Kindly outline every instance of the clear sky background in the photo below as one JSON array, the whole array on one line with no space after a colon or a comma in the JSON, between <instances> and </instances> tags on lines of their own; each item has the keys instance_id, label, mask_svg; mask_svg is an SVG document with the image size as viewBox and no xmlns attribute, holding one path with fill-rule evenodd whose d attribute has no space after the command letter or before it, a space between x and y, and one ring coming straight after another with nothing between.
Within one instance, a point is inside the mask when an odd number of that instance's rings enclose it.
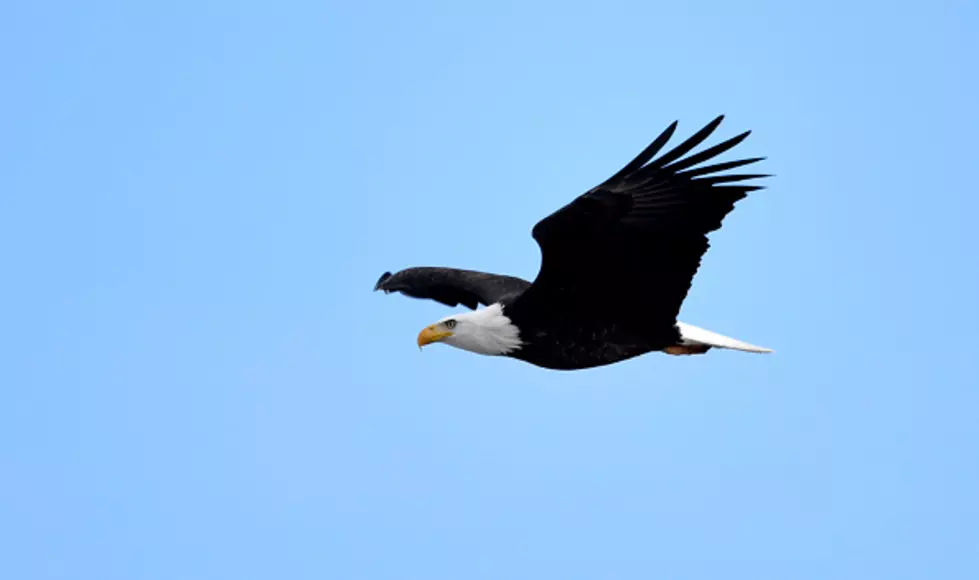
<instances>
[{"instance_id":1,"label":"clear sky background","mask_svg":"<svg viewBox=\"0 0 979 580\"><path fill-rule=\"evenodd\" d=\"M975 238L979 5L975 2L617 2L597 3L331 2L12 2L0 10L0 300L0 578L114 580L279 579L974 579L979 577L979 273ZM588 372L559 373L437 346L418 353L416 331L451 311L435 304L371 292L380 273L412 265L451 265L535 277L540 256L529 232L536 221L620 168L675 118L684 137L720 113L728 114L717 139L754 129L737 154L769 156L770 188L740 203L717 234L682 312L685 321L778 350L772 357L723 352L688 359L655 355Z\"/></svg>"}]
</instances>

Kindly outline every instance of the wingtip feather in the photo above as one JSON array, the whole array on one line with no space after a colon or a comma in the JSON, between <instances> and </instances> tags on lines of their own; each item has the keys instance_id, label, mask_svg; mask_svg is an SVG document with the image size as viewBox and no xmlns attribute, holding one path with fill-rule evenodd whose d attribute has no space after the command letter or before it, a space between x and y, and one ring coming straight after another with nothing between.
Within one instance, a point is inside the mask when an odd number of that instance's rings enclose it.
<instances>
[{"instance_id":1,"label":"wingtip feather","mask_svg":"<svg viewBox=\"0 0 979 580\"><path fill-rule=\"evenodd\" d=\"M386 282L393 274L389 271L385 271L380 277L376 283L374 287L374 291L380 290L384 282Z\"/></svg>"}]
</instances>

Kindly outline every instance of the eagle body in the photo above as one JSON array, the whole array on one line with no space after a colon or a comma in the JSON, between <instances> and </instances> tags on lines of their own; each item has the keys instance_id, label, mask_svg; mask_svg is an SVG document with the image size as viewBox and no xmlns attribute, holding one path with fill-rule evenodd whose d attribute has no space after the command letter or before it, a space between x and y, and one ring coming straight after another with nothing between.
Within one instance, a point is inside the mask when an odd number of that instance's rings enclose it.
<instances>
[{"instance_id":1,"label":"eagle body","mask_svg":"<svg viewBox=\"0 0 979 580\"><path fill-rule=\"evenodd\" d=\"M740 199L762 187L743 183L766 175L724 173L728 170L759 161L761 157L706 165L700 164L734 147L748 136L748 132L686 157L717 128L723 117L719 117L685 141L660 157L655 157L672 136L678 124L671 125L619 172L537 223L531 231L542 251L541 267L534 282L512 276L444 267L411 267L395 273L385 272L375 285L375 290L434 300L450 307L462 305L472 310L447 317L423 329L417 340L420 347L437 341L482 354L512 357L543 368L559 370L577 370L612 364L654 351L676 354L702 354L715 347L754 352L771 351L679 322L677 316L708 245L707 234L720 228L723 219Z\"/></svg>"},{"instance_id":2,"label":"eagle body","mask_svg":"<svg viewBox=\"0 0 979 580\"><path fill-rule=\"evenodd\" d=\"M606 315L592 308L580 309L578 316L569 316L567 306L575 303L575 294L572 288L564 299L552 296L546 303L535 303L533 294L524 296L531 283L516 277L439 267L413 267L394 274L385 273L377 283L376 288L388 292L422 293L440 297L440 302L450 306L462 304L476 309L481 300L453 293L448 288L482 288L484 297L489 306L479 311L498 311L510 325L518 329L519 344L506 352L479 352L483 354L504 355L545 368L557 370L576 370L611 364L650 352L681 344L681 336L676 326L641 328L641 317ZM465 313L447 319L464 319Z\"/></svg>"},{"instance_id":3,"label":"eagle body","mask_svg":"<svg viewBox=\"0 0 979 580\"><path fill-rule=\"evenodd\" d=\"M680 338L677 329L653 329L649 332L621 327L614 324L604 325L597 324L579 325L562 320L554 320L554 325L542 324L535 319L526 322L514 317L514 322L521 330L521 335L526 337L524 345L509 356L541 367L556 370L579 370L611 364L679 344ZM526 331L521 323L528 326Z\"/></svg>"}]
</instances>

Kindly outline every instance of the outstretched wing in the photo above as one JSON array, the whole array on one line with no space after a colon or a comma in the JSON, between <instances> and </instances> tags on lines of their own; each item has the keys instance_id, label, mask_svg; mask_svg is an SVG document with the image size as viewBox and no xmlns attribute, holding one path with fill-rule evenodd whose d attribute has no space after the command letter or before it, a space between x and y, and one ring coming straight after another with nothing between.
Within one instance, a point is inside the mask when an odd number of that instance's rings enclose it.
<instances>
[{"instance_id":1,"label":"outstretched wing","mask_svg":"<svg viewBox=\"0 0 979 580\"><path fill-rule=\"evenodd\" d=\"M760 186L740 183L767 175L721 173L763 159L755 158L698 166L738 145L750 132L744 133L693 155L683 157L706 139L722 122L722 115L675 148L653 160L675 132L676 121L631 162L613 176L538 223L532 232L542 251L542 266L532 287L520 298L520 305L538 310L559 308L570 315L597 317L593 322L626 326L673 325L708 245L706 233L719 229L723 218L733 209L735 203Z\"/></svg>"},{"instance_id":2,"label":"outstretched wing","mask_svg":"<svg viewBox=\"0 0 979 580\"><path fill-rule=\"evenodd\" d=\"M490 305L509 295L518 294L530 286L530 282L516 277L458 269L435 267L413 267L394 273L386 272L382 275L375 286L375 290L382 290L386 293L399 292L407 296L422 299L431 299L451 307L461 304L475 310L479 303Z\"/></svg>"}]
</instances>

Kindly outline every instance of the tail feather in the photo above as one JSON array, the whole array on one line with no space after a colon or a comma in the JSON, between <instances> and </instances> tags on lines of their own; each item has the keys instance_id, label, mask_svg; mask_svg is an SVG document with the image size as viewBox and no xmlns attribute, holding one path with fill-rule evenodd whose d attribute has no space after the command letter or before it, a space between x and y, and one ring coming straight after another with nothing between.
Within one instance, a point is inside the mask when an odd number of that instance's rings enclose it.
<instances>
[{"instance_id":1,"label":"tail feather","mask_svg":"<svg viewBox=\"0 0 979 580\"><path fill-rule=\"evenodd\" d=\"M757 346L709 331L681 322L677 322L677 327L680 332L682 345L699 345L703 346L736 350L755 353L770 353L774 351L767 348Z\"/></svg>"}]
</instances>

